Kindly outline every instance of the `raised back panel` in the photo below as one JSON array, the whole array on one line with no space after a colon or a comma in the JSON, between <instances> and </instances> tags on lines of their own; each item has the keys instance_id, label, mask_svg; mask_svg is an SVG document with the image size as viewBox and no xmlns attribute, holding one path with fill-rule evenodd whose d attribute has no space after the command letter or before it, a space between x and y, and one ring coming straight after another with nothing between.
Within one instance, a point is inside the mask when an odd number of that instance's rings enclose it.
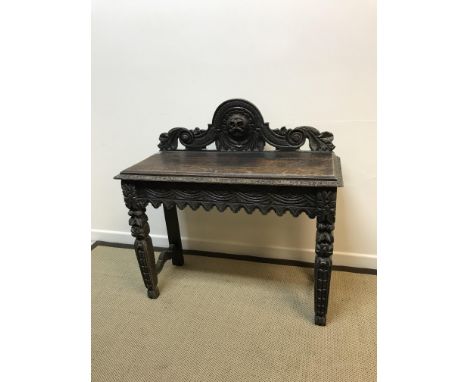
<instances>
[{"instance_id":1,"label":"raised back panel","mask_svg":"<svg viewBox=\"0 0 468 382\"><path fill-rule=\"evenodd\" d=\"M285 151L293 151L299 149L308 138L311 151L332 151L335 147L332 143L334 135L329 132L320 132L311 126L303 126L292 129L285 128L270 130L268 123L264 122L262 115L255 105L248 101L240 99L231 99L220 104L214 113L212 123L208 125L208 129L204 130L197 128L191 130L181 127L173 128L167 133L162 133L159 138L160 142L158 146L162 151L177 150L179 141L187 150L204 150L210 144L214 142L218 151L263 151L266 142L278 150Z\"/></svg>"}]
</instances>

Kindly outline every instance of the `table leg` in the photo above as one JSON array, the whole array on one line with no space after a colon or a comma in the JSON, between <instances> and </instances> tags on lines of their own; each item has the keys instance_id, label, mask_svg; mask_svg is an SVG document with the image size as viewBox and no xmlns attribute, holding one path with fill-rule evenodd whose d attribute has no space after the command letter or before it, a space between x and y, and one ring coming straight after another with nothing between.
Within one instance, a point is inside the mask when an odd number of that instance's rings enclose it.
<instances>
[{"instance_id":1,"label":"table leg","mask_svg":"<svg viewBox=\"0 0 468 382\"><path fill-rule=\"evenodd\" d=\"M135 209L130 209L129 214L131 217L129 220L132 235L135 239L134 246L136 255L144 283L147 289L148 298L155 299L159 296L159 290L157 285L158 281L155 260L153 244L149 234L150 230L148 222L148 216L145 214L146 208L141 208Z\"/></svg>"},{"instance_id":2,"label":"table leg","mask_svg":"<svg viewBox=\"0 0 468 382\"><path fill-rule=\"evenodd\" d=\"M169 244L172 245L172 264L180 266L184 265L183 249L181 241L179 225L176 205L170 208L164 207L164 213L166 224Z\"/></svg>"},{"instance_id":3,"label":"table leg","mask_svg":"<svg viewBox=\"0 0 468 382\"><path fill-rule=\"evenodd\" d=\"M326 326L326 318L329 296L330 284L332 269L332 261L334 237L333 234L335 218L335 207L336 193L330 192L329 193L323 192L320 198L324 201L325 207L317 217L316 248L316 255L314 269L314 294L315 316L315 325Z\"/></svg>"}]
</instances>

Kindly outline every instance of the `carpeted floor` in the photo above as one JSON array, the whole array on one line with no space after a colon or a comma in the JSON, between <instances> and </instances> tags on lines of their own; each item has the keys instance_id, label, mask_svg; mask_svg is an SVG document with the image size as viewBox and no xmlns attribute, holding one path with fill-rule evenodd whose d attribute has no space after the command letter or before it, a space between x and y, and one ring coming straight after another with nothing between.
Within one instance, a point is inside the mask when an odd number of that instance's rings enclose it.
<instances>
[{"instance_id":1,"label":"carpeted floor","mask_svg":"<svg viewBox=\"0 0 468 382\"><path fill-rule=\"evenodd\" d=\"M363 382L376 381L376 276L335 271L332 276L332 287L326 328L313 325L313 270L305 268L185 255L185 267L175 267L168 261L159 277L160 297L156 300L148 300L133 250L99 246L92 251L92 381L171 382L185 381L208 382L302 381Z\"/></svg>"}]
</instances>

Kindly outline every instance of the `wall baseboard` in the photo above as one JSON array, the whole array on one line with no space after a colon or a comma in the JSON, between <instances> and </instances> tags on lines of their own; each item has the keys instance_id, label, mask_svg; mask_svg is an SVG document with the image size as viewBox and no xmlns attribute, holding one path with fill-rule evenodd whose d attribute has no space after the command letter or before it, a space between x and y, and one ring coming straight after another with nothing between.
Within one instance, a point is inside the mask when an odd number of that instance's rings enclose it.
<instances>
[{"instance_id":1,"label":"wall baseboard","mask_svg":"<svg viewBox=\"0 0 468 382\"><path fill-rule=\"evenodd\" d=\"M195 239L182 237L182 242L184 249L208 252L222 253L239 255L252 256L282 260L287 259L295 260L301 262L313 262L315 255L314 249L273 246L257 246L245 243L222 241L216 241ZM347 252L334 251L333 260L333 265L357 268L377 269L377 258L376 254L366 254ZM129 232L113 231L108 230L92 229L91 234L92 241L99 241L126 244L133 244L134 240ZM168 240L166 235L162 235L150 234L155 247L168 247Z\"/></svg>"}]
</instances>

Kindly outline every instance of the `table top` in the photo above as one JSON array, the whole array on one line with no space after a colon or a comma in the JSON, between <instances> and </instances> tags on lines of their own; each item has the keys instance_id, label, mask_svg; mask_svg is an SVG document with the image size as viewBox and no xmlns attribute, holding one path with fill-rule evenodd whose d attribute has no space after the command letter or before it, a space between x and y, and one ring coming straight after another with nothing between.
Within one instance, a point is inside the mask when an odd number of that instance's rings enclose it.
<instances>
[{"instance_id":1,"label":"table top","mask_svg":"<svg viewBox=\"0 0 468 382\"><path fill-rule=\"evenodd\" d=\"M241 152L199 151L179 150L181 151L161 151L122 171L115 179L138 181L217 183L293 186L324 187L343 187L340 160L333 152L286 151Z\"/></svg>"}]
</instances>

